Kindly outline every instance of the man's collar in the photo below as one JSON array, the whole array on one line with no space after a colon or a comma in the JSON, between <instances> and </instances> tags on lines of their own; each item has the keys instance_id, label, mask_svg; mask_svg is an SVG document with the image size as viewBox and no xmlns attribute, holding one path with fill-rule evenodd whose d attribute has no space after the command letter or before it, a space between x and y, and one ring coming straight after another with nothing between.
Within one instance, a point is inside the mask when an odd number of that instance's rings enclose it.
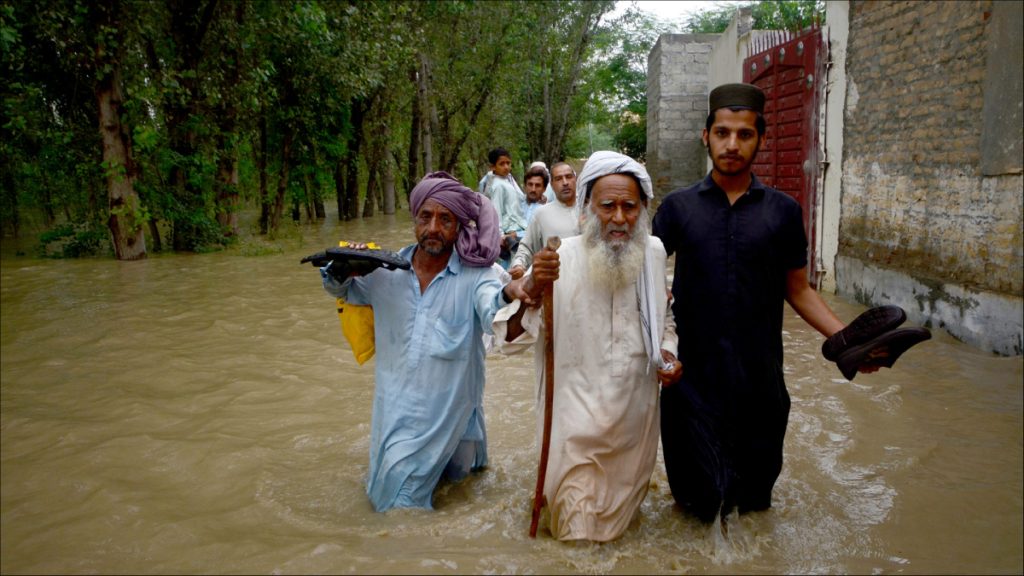
<instances>
[{"instance_id":1,"label":"man's collar","mask_svg":"<svg viewBox=\"0 0 1024 576\"><path fill-rule=\"evenodd\" d=\"M453 246L452 252L447 265L447 269L453 274L457 274L461 273L463 266L461 259L457 251Z\"/></svg>"},{"instance_id":2,"label":"man's collar","mask_svg":"<svg viewBox=\"0 0 1024 576\"><path fill-rule=\"evenodd\" d=\"M746 193L753 199L760 199L764 194L768 187L761 182L752 171L750 175L751 181ZM702 194L706 194L713 191L724 192L713 179L711 171L698 186L697 191Z\"/></svg>"},{"instance_id":3,"label":"man's collar","mask_svg":"<svg viewBox=\"0 0 1024 576\"><path fill-rule=\"evenodd\" d=\"M453 274L457 274L461 273L463 266L461 259L458 254L457 250L453 247L452 252L445 269L449 271ZM412 244L400 250L399 254L404 257L411 263L415 253L418 248L418 244Z\"/></svg>"},{"instance_id":4,"label":"man's collar","mask_svg":"<svg viewBox=\"0 0 1024 576\"><path fill-rule=\"evenodd\" d=\"M697 187L697 191L702 194L705 194L709 192L714 190L718 190L717 184L712 177L712 173L710 171Z\"/></svg>"}]
</instances>

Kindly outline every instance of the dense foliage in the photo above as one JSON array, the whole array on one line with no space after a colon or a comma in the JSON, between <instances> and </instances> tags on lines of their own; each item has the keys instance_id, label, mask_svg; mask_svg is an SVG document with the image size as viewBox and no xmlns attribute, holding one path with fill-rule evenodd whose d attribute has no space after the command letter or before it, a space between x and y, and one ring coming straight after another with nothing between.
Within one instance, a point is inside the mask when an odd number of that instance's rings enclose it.
<instances>
[{"instance_id":1,"label":"dense foliage","mask_svg":"<svg viewBox=\"0 0 1024 576\"><path fill-rule=\"evenodd\" d=\"M0 0L0 170L0 227L4 236L17 236L29 217L45 232L41 246L46 255L73 256L110 250L120 259L144 258L148 250L204 251L228 244L240 233L238 213L244 207L259 208L257 233L273 236L285 221L324 218L326 201L336 201L339 219L396 211L415 181L431 170L448 170L473 187L486 167L486 150L501 145L512 151L518 176L530 161L585 157L594 149L613 146L641 159L646 149L646 57L652 45L669 26L633 9L612 18L613 0L547 1L387 0Z\"/></svg>"},{"instance_id":2,"label":"dense foliage","mask_svg":"<svg viewBox=\"0 0 1024 576\"><path fill-rule=\"evenodd\" d=\"M743 7L750 9L753 29L758 30L780 29L785 30L802 30L815 22L824 23L825 9L824 0L775 0L771 1L760 1L720 3L696 13L684 25L685 33L719 33L724 32L737 9Z\"/></svg>"}]
</instances>

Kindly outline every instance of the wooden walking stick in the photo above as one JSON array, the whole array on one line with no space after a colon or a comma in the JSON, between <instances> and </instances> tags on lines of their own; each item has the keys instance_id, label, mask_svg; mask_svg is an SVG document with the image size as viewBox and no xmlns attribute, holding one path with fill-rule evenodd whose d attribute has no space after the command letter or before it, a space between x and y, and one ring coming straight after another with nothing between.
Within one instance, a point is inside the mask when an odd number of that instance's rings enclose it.
<instances>
[{"instance_id":1,"label":"wooden walking stick","mask_svg":"<svg viewBox=\"0 0 1024 576\"><path fill-rule=\"evenodd\" d=\"M553 341L554 337L553 304L553 282L543 291L543 311L545 346L545 369L544 373L545 397L544 417L540 460L534 497L530 533L531 538L536 538L541 511L544 504L544 486L548 461L549 450L552 422L552 412L554 385L554 360ZM546 249L556 251L560 245L560 238L556 236L547 238Z\"/></svg>"}]
</instances>

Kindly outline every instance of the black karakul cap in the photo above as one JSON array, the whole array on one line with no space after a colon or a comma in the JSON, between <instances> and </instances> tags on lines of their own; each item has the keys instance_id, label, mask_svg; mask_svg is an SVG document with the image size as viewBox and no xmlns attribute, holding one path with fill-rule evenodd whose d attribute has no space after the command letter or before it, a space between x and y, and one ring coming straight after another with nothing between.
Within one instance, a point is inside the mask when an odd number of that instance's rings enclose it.
<instances>
[{"instance_id":1,"label":"black karakul cap","mask_svg":"<svg viewBox=\"0 0 1024 576\"><path fill-rule=\"evenodd\" d=\"M750 109L760 114L764 112L765 95L762 89L752 84L742 83L732 83L719 86L712 90L709 96L709 112L711 113L720 108L726 107L730 108L735 107Z\"/></svg>"}]
</instances>

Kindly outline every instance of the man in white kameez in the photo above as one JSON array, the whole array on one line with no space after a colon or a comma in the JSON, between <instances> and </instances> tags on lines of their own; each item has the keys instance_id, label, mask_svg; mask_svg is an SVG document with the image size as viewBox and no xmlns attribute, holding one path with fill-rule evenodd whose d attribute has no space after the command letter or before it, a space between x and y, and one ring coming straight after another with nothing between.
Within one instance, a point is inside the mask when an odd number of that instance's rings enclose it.
<instances>
[{"instance_id":1,"label":"man in white kameez","mask_svg":"<svg viewBox=\"0 0 1024 576\"><path fill-rule=\"evenodd\" d=\"M551 169L551 181L555 187L557 201L547 203L538 209L533 220L529 224L508 271L513 279L521 278L532 264L534 253L540 250L544 245L547 237L554 236L565 238L579 234L579 219L576 209L576 198L577 176L572 167L564 162L558 162Z\"/></svg>"},{"instance_id":2,"label":"man in white kameez","mask_svg":"<svg viewBox=\"0 0 1024 576\"><path fill-rule=\"evenodd\" d=\"M676 358L677 343L666 280L666 253L659 239L649 235L648 200L653 196L650 179L643 167L628 157L611 151L593 154L579 177L583 218L580 236L564 239L557 253L544 249L535 254L531 275L539 285L554 279L554 396L549 458L544 487L552 535L561 540L610 541L624 534L645 497L655 462L659 437L659 388L678 380L683 370ZM499 312L494 321L495 338L509 354L535 343L539 368L543 361L543 319L539 309L525 307L519 301ZM538 428L543 423L543 370L538 368Z\"/></svg>"}]
</instances>

